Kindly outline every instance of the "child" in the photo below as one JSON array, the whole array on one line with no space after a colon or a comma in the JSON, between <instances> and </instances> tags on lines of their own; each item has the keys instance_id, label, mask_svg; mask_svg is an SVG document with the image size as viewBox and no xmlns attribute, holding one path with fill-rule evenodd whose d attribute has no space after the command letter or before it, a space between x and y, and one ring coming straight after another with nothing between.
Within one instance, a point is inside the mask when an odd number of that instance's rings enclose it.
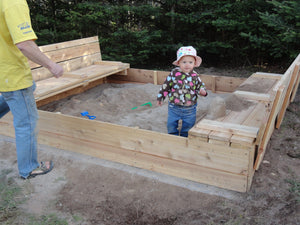
<instances>
[{"instance_id":1,"label":"child","mask_svg":"<svg viewBox=\"0 0 300 225\"><path fill-rule=\"evenodd\" d=\"M177 60L172 63L177 66L170 72L161 88L157 97L157 105L161 106L164 99L168 96L169 100L168 107L168 115L167 128L169 134L178 135L185 137L189 136L188 135L188 131L194 126L196 119L196 113L197 101L198 95L207 96L208 93L206 91L204 85L199 76L193 69L200 66L202 60L197 54L196 50L192 46L182 47L177 51ZM178 129L178 123L181 118L182 122L182 126L180 132Z\"/></svg>"}]
</instances>

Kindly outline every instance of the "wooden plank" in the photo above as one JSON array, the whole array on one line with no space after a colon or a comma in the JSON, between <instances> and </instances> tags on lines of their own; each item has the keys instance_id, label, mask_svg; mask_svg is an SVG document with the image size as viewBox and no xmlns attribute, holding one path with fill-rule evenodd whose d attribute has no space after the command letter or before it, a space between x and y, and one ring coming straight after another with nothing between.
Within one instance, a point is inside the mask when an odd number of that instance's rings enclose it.
<instances>
[{"instance_id":1,"label":"wooden plank","mask_svg":"<svg viewBox=\"0 0 300 225\"><path fill-rule=\"evenodd\" d=\"M241 84L236 90L237 91L251 92L265 94L269 93L270 90L275 86L278 81L277 79L273 79L263 78L251 75L253 76L250 77Z\"/></svg>"},{"instance_id":2,"label":"wooden plank","mask_svg":"<svg viewBox=\"0 0 300 225\"><path fill-rule=\"evenodd\" d=\"M37 100L42 100L66 91L83 85L84 86L88 85L89 83L103 78L115 73L119 71L118 66L91 65L91 66L86 67L75 70L68 74L71 76L66 75L58 79L53 77L36 82L37 88L35 92L35 96ZM78 79L75 77L78 76Z\"/></svg>"},{"instance_id":3,"label":"wooden plank","mask_svg":"<svg viewBox=\"0 0 300 225\"><path fill-rule=\"evenodd\" d=\"M214 79L215 81L215 91L218 92L233 92L242 82L246 80L246 78L226 77L225 77L210 75L200 74L200 78L205 84L208 89L210 89L213 81L211 80ZM123 78L121 74L108 78L111 80L125 81L130 82L149 83L153 83L154 79L154 74L152 70L139 69L129 68L128 71L128 76ZM170 72L168 71L157 71L157 84L160 85L163 83ZM216 77L212 79L212 76Z\"/></svg>"},{"instance_id":4,"label":"wooden plank","mask_svg":"<svg viewBox=\"0 0 300 225\"><path fill-rule=\"evenodd\" d=\"M257 157L255 161L254 168L256 170L258 170L261 163L263 159L266 149L268 141L270 137L273 132L272 125L275 121L277 108L280 106L279 101L283 92L284 88L284 86L281 86L277 91L271 110L270 115L267 122L264 133L262 137L261 142L258 148L258 152Z\"/></svg>"},{"instance_id":5,"label":"wooden plank","mask_svg":"<svg viewBox=\"0 0 300 225\"><path fill-rule=\"evenodd\" d=\"M295 97L299 86L300 78L300 74L298 71L298 75L297 78L295 82L295 85L292 92L290 100L292 102L294 102Z\"/></svg>"},{"instance_id":6,"label":"wooden plank","mask_svg":"<svg viewBox=\"0 0 300 225\"><path fill-rule=\"evenodd\" d=\"M269 73L261 72L257 72L252 75L254 77L264 78L271 79L275 79L280 80L282 78L283 74Z\"/></svg>"},{"instance_id":7,"label":"wooden plank","mask_svg":"<svg viewBox=\"0 0 300 225\"><path fill-rule=\"evenodd\" d=\"M243 122L254 109L255 107L255 105L253 105L242 111L230 111L225 117L221 118L218 119L219 122L238 124L242 124ZM228 145L230 146L232 144L231 141L232 137L234 134L234 133L227 131L223 130L223 131L212 130L210 134L209 135L209 142L214 143L216 143ZM217 140L220 142L218 142L214 141ZM240 134L238 134L241 136L244 136ZM223 143L221 142L220 141L223 141Z\"/></svg>"},{"instance_id":8,"label":"wooden plank","mask_svg":"<svg viewBox=\"0 0 300 225\"><path fill-rule=\"evenodd\" d=\"M47 52L54 51L58 49L70 48L71 47L87 44L93 43L97 43L99 44L98 36L93 36L95 37L90 37L84 38L68 41L51 44L45 45L38 48L43 52Z\"/></svg>"},{"instance_id":9,"label":"wooden plank","mask_svg":"<svg viewBox=\"0 0 300 225\"><path fill-rule=\"evenodd\" d=\"M157 80L158 78L157 71L152 72L154 73L153 76L154 77L153 84L156 85L158 84Z\"/></svg>"},{"instance_id":10,"label":"wooden plank","mask_svg":"<svg viewBox=\"0 0 300 225\"><path fill-rule=\"evenodd\" d=\"M248 181L248 182L246 186L247 186L246 192L250 191L251 186L252 182L255 172L255 171L253 168L250 172L249 170ZM253 163L252 164L253 166Z\"/></svg>"},{"instance_id":11,"label":"wooden plank","mask_svg":"<svg viewBox=\"0 0 300 225\"><path fill-rule=\"evenodd\" d=\"M253 147L255 139L255 138L248 137L239 135L232 135L230 139L230 146L236 148L248 149Z\"/></svg>"},{"instance_id":12,"label":"wooden plank","mask_svg":"<svg viewBox=\"0 0 300 225\"><path fill-rule=\"evenodd\" d=\"M282 77L278 82L274 88L274 91L277 92L277 91L281 86L285 86L287 89L290 80L291 78L292 73L296 64L300 63L300 52L297 57L286 71Z\"/></svg>"},{"instance_id":13,"label":"wooden plank","mask_svg":"<svg viewBox=\"0 0 300 225\"><path fill-rule=\"evenodd\" d=\"M110 66L117 66L121 68L126 67L124 68L129 68L129 64L127 63L125 63L117 61L98 61L94 62L95 65L99 65Z\"/></svg>"},{"instance_id":14,"label":"wooden plank","mask_svg":"<svg viewBox=\"0 0 300 225\"><path fill-rule=\"evenodd\" d=\"M232 123L229 123L221 122L213 120L204 119L197 124L197 127L201 128L214 130L219 131L224 131L229 133L241 135L243 136L256 138L259 128L250 126L246 126Z\"/></svg>"},{"instance_id":15,"label":"wooden plank","mask_svg":"<svg viewBox=\"0 0 300 225\"><path fill-rule=\"evenodd\" d=\"M92 65L95 61L99 61L101 59L101 55L102 54L99 53L95 54L79 58L73 59L63 62L59 63L63 68L65 72L66 73L75 70L82 67L86 67ZM34 80L37 81L52 77L53 76L49 71L49 70L43 67L38 67L40 68L32 69L32 75Z\"/></svg>"},{"instance_id":16,"label":"wooden plank","mask_svg":"<svg viewBox=\"0 0 300 225\"><path fill-rule=\"evenodd\" d=\"M211 89L214 85L216 93L217 92L232 92L243 82L248 78L239 77L219 76L212 74L200 74L201 81L202 80L205 84L205 86L209 89Z\"/></svg>"},{"instance_id":17,"label":"wooden plank","mask_svg":"<svg viewBox=\"0 0 300 225\"><path fill-rule=\"evenodd\" d=\"M242 82L243 82L247 79L246 78L228 77L215 76L215 88L216 92L224 92L229 93L227 92L232 92L237 89L236 88L240 86Z\"/></svg>"},{"instance_id":18,"label":"wooden plank","mask_svg":"<svg viewBox=\"0 0 300 225\"><path fill-rule=\"evenodd\" d=\"M77 69L78 70L71 71L72 74L85 77L85 78L89 79L103 75L107 74L111 72L112 72L116 73L118 69L118 66L102 65L91 65L86 67L85 67Z\"/></svg>"},{"instance_id":19,"label":"wooden plank","mask_svg":"<svg viewBox=\"0 0 300 225\"><path fill-rule=\"evenodd\" d=\"M222 145L229 146L229 141L232 135L231 133L225 132L221 132L213 130L209 128L205 128L197 126L201 121L201 120L195 124L193 128L189 131L189 136L195 136L199 137L206 138L209 143ZM223 121L226 116L224 117L215 119L218 121ZM230 113L228 113L227 117L231 117L233 115Z\"/></svg>"},{"instance_id":20,"label":"wooden plank","mask_svg":"<svg viewBox=\"0 0 300 225\"><path fill-rule=\"evenodd\" d=\"M83 79L87 77L85 74L73 74L70 72L67 73L64 73L62 77L67 78L68 78Z\"/></svg>"},{"instance_id":21,"label":"wooden plank","mask_svg":"<svg viewBox=\"0 0 300 225\"><path fill-rule=\"evenodd\" d=\"M234 94L238 96L243 97L250 100L265 101L270 101L271 99L270 95L268 94L260 93L245 91L235 91Z\"/></svg>"},{"instance_id":22,"label":"wooden plank","mask_svg":"<svg viewBox=\"0 0 300 225\"><path fill-rule=\"evenodd\" d=\"M101 84L106 83L106 78L102 78L88 83L87 85L79 85L71 88L67 90L63 90L62 92L56 92L54 95L53 93L36 99L37 108L38 107L48 104L52 102L60 100L73 95L82 93L88 90Z\"/></svg>"},{"instance_id":23,"label":"wooden plank","mask_svg":"<svg viewBox=\"0 0 300 225\"><path fill-rule=\"evenodd\" d=\"M277 130L279 128L281 124L286 110L290 102L290 99L293 88L295 84L296 78L298 77L299 71L299 64L296 64L293 71L292 76L288 85L287 91L286 91L283 103L279 114L278 117L276 125Z\"/></svg>"},{"instance_id":24,"label":"wooden plank","mask_svg":"<svg viewBox=\"0 0 300 225\"><path fill-rule=\"evenodd\" d=\"M169 71L157 71L157 83L158 85L162 85L164 82L166 78L170 73Z\"/></svg>"},{"instance_id":25,"label":"wooden plank","mask_svg":"<svg viewBox=\"0 0 300 225\"><path fill-rule=\"evenodd\" d=\"M170 160L172 159L158 157L133 151L124 151L123 149L95 142L86 142L80 139L74 139L68 136L60 136L56 134L40 132L45 139L39 139L41 143L58 148L67 150L71 150L78 153L125 164L127 165L162 173L169 175L186 179L193 181L216 186L219 187L241 192L248 190L247 181L248 176L244 175L228 173L228 172L194 165L178 161ZM60 138L61 143L57 142L57 138Z\"/></svg>"},{"instance_id":26,"label":"wooden plank","mask_svg":"<svg viewBox=\"0 0 300 225\"><path fill-rule=\"evenodd\" d=\"M83 81L80 79L71 78L67 77L63 77L59 78L52 77L38 82L36 82L36 84L37 87L34 93L35 97L38 98L39 98L50 93L53 93L62 89L69 88L67 87L73 86Z\"/></svg>"},{"instance_id":27,"label":"wooden plank","mask_svg":"<svg viewBox=\"0 0 300 225\"><path fill-rule=\"evenodd\" d=\"M231 138L231 146L240 147L245 147L252 146L256 140L259 135L259 132L261 132L262 124L266 122L266 117L267 119L270 112L270 110L267 103L260 102L258 103L257 103L253 110L245 119L241 124L241 125L248 126L260 127L259 130L258 134L256 138L252 138L239 135L233 135Z\"/></svg>"},{"instance_id":28,"label":"wooden plank","mask_svg":"<svg viewBox=\"0 0 300 225\"><path fill-rule=\"evenodd\" d=\"M112 77L110 77L110 79L114 79L120 81L134 82L145 83L153 83L153 71L151 70L147 70L130 68L128 70L128 76L119 75L115 75Z\"/></svg>"},{"instance_id":29,"label":"wooden plank","mask_svg":"<svg viewBox=\"0 0 300 225\"><path fill-rule=\"evenodd\" d=\"M214 93L216 93L216 76L212 76L212 78L211 91Z\"/></svg>"},{"instance_id":30,"label":"wooden plank","mask_svg":"<svg viewBox=\"0 0 300 225\"><path fill-rule=\"evenodd\" d=\"M204 138L202 139L207 141L205 142L208 142L209 135L211 131L210 129L202 129L204 128L199 129L196 125L190 129L188 137L189 135L189 137L192 136Z\"/></svg>"},{"instance_id":31,"label":"wooden plank","mask_svg":"<svg viewBox=\"0 0 300 225\"><path fill-rule=\"evenodd\" d=\"M43 144L57 148L91 156L124 164L161 173L194 181L236 191L243 192L248 190L247 184L248 175L231 173L221 170L214 169L187 163L180 161L173 160L169 158L164 158L153 155L135 151L127 150L113 146L104 144L99 142L95 139L92 141L73 137L71 132L63 133L51 132L44 130L40 130L38 140L38 144ZM5 121L4 123L2 118L0 121L0 133L3 133L13 135L13 131L12 127L8 128ZM2 128L6 128L10 129L8 133Z\"/></svg>"},{"instance_id":32,"label":"wooden plank","mask_svg":"<svg viewBox=\"0 0 300 225\"><path fill-rule=\"evenodd\" d=\"M56 51L45 52L44 54L49 57L52 61L57 62L61 62L80 57L83 57L88 55L92 55L98 53L100 53L100 50L99 43L89 43L89 44L71 47L70 48L58 49L54 50ZM31 61L29 61L29 64L31 68L34 68L41 67L40 65L35 63Z\"/></svg>"},{"instance_id":33,"label":"wooden plank","mask_svg":"<svg viewBox=\"0 0 300 225\"><path fill-rule=\"evenodd\" d=\"M192 164L213 168L217 168L237 173L244 171L248 164L246 154L241 154L241 150L235 150L235 155L230 154L228 150L221 147L213 149L208 147L202 151L195 149L189 148L189 153L186 152L187 146L187 139L175 136L144 130L121 126L108 123L104 123L99 121L92 121L84 119L62 115L58 115L45 112L40 112L40 117L44 119L44 121L41 125L40 130L47 130L50 132L54 132L64 134L68 133L76 139L81 139L100 142L107 145L111 145L116 147L145 153L146 154L156 155L160 157L170 158L174 160L186 162ZM234 165L232 165L232 161L236 161Z\"/></svg>"},{"instance_id":34,"label":"wooden plank","mask_svg":"<svg viewBox=\"0 0 300 225\"><path fill-rule=\"evenodd\" d=\"M269 115L270 110L269 108L269 104L267 103L262 102L258 102L255 106L253 110L246 118L241 124L247 126L260 127L262 123L263 123L265 118Z\"/></svg>"},{"instance_id":35,"label":"wooden plank","mask_svg":"<svg viewBox=\"0 0 300 225\"><path fill-rule=\"evenodd\" d=\"M123 149L156 156L166 158L180 162L184 162L193 165L203 166L203 167L225 171L237 174L247 174L249 151L238 149L226 148L222 146L216 146L206 143L197 143L197 146L191 144L187 144L187 139L165 134L132 128L106 123L95 121L47 112L39 111L40 118L39 123L39 131L41 132L57 134L59 136L68 136L77 140L81 140L92 143L96 142L100 144L108 145ZM55 143L63 145L61 140L57 139ZM8 120L5 121L9 121L13 130L12 119ZM186 151L189 145L188 152ZM60 148L62 146L55 146Z\"/></svg>"}]
</instances>

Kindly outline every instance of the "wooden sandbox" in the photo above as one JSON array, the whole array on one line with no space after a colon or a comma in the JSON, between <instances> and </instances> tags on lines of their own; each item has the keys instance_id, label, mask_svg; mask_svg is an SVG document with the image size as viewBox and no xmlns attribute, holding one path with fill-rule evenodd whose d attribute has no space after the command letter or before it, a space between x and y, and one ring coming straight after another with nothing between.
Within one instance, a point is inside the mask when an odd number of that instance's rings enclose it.
<instances>
[{"instance_id":1,"label":"wooden sandbox","mask_svg":"<svg viewBox=\"0 0 300 225\"><path fill-rule=\"evenodd\" d=\"M180 137L151 131L66 115L47 112L39 110L39 143L65 150L76 152L153 171L223 188L241 192L245 192L250 189L254 172L258 169L266 150L268 142L275 128L279 128L287 107L294 99L299 83L299 74L300 54L284 74L254 73L248 78L239 78L208 75L200 75L208 89L217 93L233 93L240 98L252 102L251 106L241 112L233 111L215 120L202 119L190 130L188 138ZM61 79L52 78L45 69L31 63L34 78L37 83L36 99L38 106L75 94L79 93L103 83L125 82L162 84L169 72L137 69L130 68L127 63L102 61L97 36L73 41L40 47L42 51L57 62L63 65L66 73ZM14 137L12 115L8 114L0 120L0 134ZM258 83L266 84L263 89L256 88Z\"/></svg>"}]
</instances>

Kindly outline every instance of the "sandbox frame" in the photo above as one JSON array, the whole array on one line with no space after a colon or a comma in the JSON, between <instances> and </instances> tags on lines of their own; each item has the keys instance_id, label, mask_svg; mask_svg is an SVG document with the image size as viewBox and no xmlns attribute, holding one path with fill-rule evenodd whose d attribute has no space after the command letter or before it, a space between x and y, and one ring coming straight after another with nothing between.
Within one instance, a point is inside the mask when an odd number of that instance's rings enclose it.
<instances>
[{"instance_id":1,"label":"sandbox frame","mask_svg":"<svg viewBox=\"0 0 300 225\"><path fill-rule=\"evenodd\" d=\"M266 150L268 142L275 128L279 128L287 107L294 99L299 83L299 73L300 53L295 60L284 74L256 73L252 75L252 79L269 79L275 82L267 93L251 93L237 89L249 79L208 75L200 75L210 91L215 92L230 92L251 100L257 101L257 105L250 115L253 115L253 124L248 120L248 125L218 121L200 121L191 131L188 138L180 137L151 131L66 115L47 112L39 110L39 133L38 140L39 144L43 144L65 150L71 151L144 169L174 176L198 182L240 192L246 192L250 189L254 173L258 169ZM90 83L91 87L102 83L113 82L129 82L161 84L169 72L126 68L125 70L119 71L112 75L104 77ZM12 115L8 114L0 120L0 134L14 137ZM85 84L84 89L77 87L68 91L68 95L79 92L78 88L84 91L88 88ZM60 98L56 95L48 98L47 103ZM66 96L65 92L61 92L57 95ZM203 122L206 127L202 128Z\"/></svg>"}]
</instances>

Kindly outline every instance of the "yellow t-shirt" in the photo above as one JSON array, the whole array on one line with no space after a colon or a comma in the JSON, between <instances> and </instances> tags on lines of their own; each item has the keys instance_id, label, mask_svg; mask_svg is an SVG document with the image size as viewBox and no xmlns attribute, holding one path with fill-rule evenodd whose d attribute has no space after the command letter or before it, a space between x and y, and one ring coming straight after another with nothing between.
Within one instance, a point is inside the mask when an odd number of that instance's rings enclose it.
<instances>
[{"instance_id":1,"label":"yellow t-shirt","mask_svg":"<svg viewBox=\"0 0 300 225\"><path fill-rule=\"evenodd\" d=\"M15 44L25 41L30 40L36 40L37 38L32 28L31 23L28 6L26 0L1 0L0 3L0 91L3 92L13 91L23 89L31 86L33 83L31 71L28 62L28 60L16 46Z\"/></svg>"}]
</instances>

